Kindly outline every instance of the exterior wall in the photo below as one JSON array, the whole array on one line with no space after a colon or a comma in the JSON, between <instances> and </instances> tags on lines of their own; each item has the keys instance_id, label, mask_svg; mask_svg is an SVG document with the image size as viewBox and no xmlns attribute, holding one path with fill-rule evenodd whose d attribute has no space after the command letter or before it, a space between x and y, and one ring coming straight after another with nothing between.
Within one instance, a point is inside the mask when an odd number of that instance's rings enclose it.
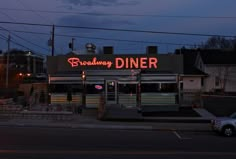
<instances>
[{"instance_id":1,"label":"exterior wall","mask_svg":"<svg viewBox=\"0 0 236 159\"><path fill-rule=\"evenodd\" d=\"M200 52L197 56L196 60L195 65L198 69L204 72L205 72L205 64L204 64L200 55Z\"/></svg>"},{"instance_id":2,"label":"exterior wall","mask_svg":"<svg viewBox=\"0 0 236 159\"><path fill-rule=\"evenodd\" d=\"M27 56L26 52L22 51L14 51L9 53L9 68L8 87L13 88L17 88L22 81L23 76L25 76L27 74L25 73L30 73L34 75L41 73L44 73L44 58L40 56L35 56L34 54L29 56ZM6 79L6 54L4 54L0 56L0 88L1 88L5 87ZM24 75L19 77L19 73L21 73Z\"/></svg>"},{"instance_id":3,"label":"exterior wall","mask_svg":"<svg viewBox=\"0 0 236 159\"><path fill-rule=\"evenodd\" d=\"M34 89L32 96L33 96L33 99L30 100L35 104L38 104L39 102L40 95L41 91L44 91L45 95L45 103L47 103L48 99L47 100L48 96L47 97L48 93L48 84L46 83L34 83L30 84L20 84L18 90L19 91L25 92L24 93L25 98L28 100L29 103L30 97L30 91L32 86Z\"/></svg>"},{"instance_id":4,"label":"exterior wall","mask_svg":"<svg viewBox=\"0 0 236 159\"><path fill-rule=\"evenodd\" d=\"M183 73L183 56L181 55L168 54L152 55L139 54L135 55L132 54L108 55L99 54L95 55L78 55L74 54L70 53L72 54L53 56L47 56L47 68L48 74L52 75L57 73L58 72L78 72L84 70L118 70L127 69L143 69L155 71L170 72L181 74ZM139 66L137 68L133 67L129 67L129 62L125 62L125 67L120 68L122 67L117 68L116 65L115 58L121 58L126 60L126 58L138 58L140 59L142 57L146 58L153 57L158 59L157 66L157 68L151 67L153 68L147 68L146 65L144 69ZM81 62L85 61L92 62L95 57L97 61L111 62L111 67L107 68L106 66L89 64L91 65L90 66L85 64L74 67L72 67L70 63L68 61L69 58L79 58ZM144 63L148 65L148 61Z\"/></svg>"},{"instance_id":5,"label":"exterior wall","mask_svg":"<svg viewBox=\"0 0 236 159\"><path fill-rule=\"evenodd\" d=\"M202 89L201 82L201 77L197 76L191 76L193 77L188 76L190 77L183 77L183 91L186 92L195 91L193 92L197 91L200 91Z\"/></svg>"},{"instance_id":6,"label":"exterior wall","mask_svg":"<svg viewBox=\"0 0 236 159\"><path fill-rule=\"evenodd\" d=\"M183 74L183 55L150 55L141 54L135 55L128 55L124 54L116 55L104 55L100 54L96 55L79 55L70 53L66 55L50 56L47 57L47 68L49 76L49 85L55 85L59 83L67 84L78 83L78 82L82 83L81 75L83 70L85 71L86 77L84 81L85 85L83 92L82 105L91 108L97 108L98 106L99 94L89 94L88 89L88 84L100 82L104 83L105 81L114 80L119 83L130 84L136 84L135 89L139 81L141 82L141 86L146 83L154 84L157 83L163 85L160 89L152 90L137 90L131 95L127 91L122 92L121 89L115 88L115 94L117 94L114 100L109 100L105 101L120 104L125 107L136 107L141 104L143 104L142 109L148 110L169 110L167 111L177 110L179 106L178 93L178 74ZM104 91L108 96L109 92L107 90L107 84ZM66 101L65 95L60 101ZM145 94L141 94L141 92L145 92ZM142 62L141 59L146 61ZM155 60L153 61L149 60L147 59ZM140 94L140 96L135 96Z\"/></svg>"},{"instance_id":7,"label":"exterior wall","mask_svg":"<svg viewBox=\"0 0 236 159\"><path fill-rule=\"evenodd\" d=\"M206 78L205 77L204 86L204 91L208 92L215 91L215 89L223 89L224 85L224 78L225 80L225 92L236 92L236 66L220 66L214 65L216 66L206 66L205 68L205 72L210 75ZM216 86L216 77L218 76L220 80L219 86Z\"/></svg>"}]
</instances>

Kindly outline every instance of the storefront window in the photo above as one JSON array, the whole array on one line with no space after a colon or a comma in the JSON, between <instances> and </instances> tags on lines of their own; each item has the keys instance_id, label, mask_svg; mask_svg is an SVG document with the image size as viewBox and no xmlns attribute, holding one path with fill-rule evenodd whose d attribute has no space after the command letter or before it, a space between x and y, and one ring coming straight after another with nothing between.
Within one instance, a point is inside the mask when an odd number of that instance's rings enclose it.
<instances>
[{"instance_id":1,"label":"storefront window","mask_svg":"<svg viewBox=\"0 0 236 159\"><path fill-rule=\"evenodd\" d=\"M170 93L177 92L177 83L142 83L141 86L141 92L144 93Z\"/></svg>"},{"instance_id":2,"label":"storefront window","mask_svg":"<svg viewBox=\"0 0 236 159\"><path fill-rule=\"evenodd\" d=\"M99 94L103 92L104 90L104 84L87 84L86 86L86 90L87 94Z\"/></svg>"},{"instance_id":3,"label":"storefront window","mask_svg":"<svg viewBox=\"0 0 236 159\"><path fill-rule=\"evenodd\" d=\"M51 93L63 93L67 92L67 85L63 84L50 84L49 89Z\"/></svg>"},{"instance_id":4,"label":"storefront window","mask_svg":"<svg viewBox=\"0 0 236 159\"><path fill-rule=\"evenodd\" d=\"M80 93L82 93L83 89L83 85L81 84L73 84L72 86L71 84L73 94Z\"/></svg>"},{"instance_id":5,"label":"storefront window","mask_svg":"<svg viewBox=\"0 0 236 159\"><path fill-rule=\"evenodd\" d=\"M82 84L75 84L71 85L65 84L50 84L49 89L51 93L63 93L67 92L69 87L72 89L72 93L74 94L79 93L81 93L83 88Z\"/></svg>"},{"instance_id":6,"label":"storefront window","mask_svg":"<svg viewBox=\"0 0 236 159\"><path fill-rule=\"evenodd\" d=\"M131 94L136 94L137 84L119 84L118 87L119 93L128 94L133 93Z\"/></svg>"},{"instance_id":7,"label":"storefront window","mask_svg":"<svg viewBox=\"0 0 236 159\"><path fill-rule=\"evenodd\" d=\"M161 92L172 93L173 92L177 92L177 83L162 83L161 86Z\"/></svg>"},{"instance_id":8,"label":"storefront window","mask_svg":"<svg viewBox=\"0 0 236 159\"><path fill-rule=\"evenodd\" d=\"M160 84L158 83L142 83L141 86L141 92L144 93L151 93L160 92Z\"/></svg>"}]
</instances>

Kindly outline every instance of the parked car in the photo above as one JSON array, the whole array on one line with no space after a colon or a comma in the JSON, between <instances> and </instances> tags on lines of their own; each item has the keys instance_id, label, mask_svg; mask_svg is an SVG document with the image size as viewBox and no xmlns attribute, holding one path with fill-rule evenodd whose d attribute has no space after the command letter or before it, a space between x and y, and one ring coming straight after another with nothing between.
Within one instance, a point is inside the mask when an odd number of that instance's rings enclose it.
<instances>
[{"instance_id":1,"label":"parked car","mask_svg":"<svg viewBox=\"0 0 236 159\"><path fill-rule=\"evenodd\" d=\"M236 112L234 113L228 117L218 117L214 119L211 121L212 127L213 130L220 133L221 134L228 137L232 136L236 130Z\"/></svg>"}]
</instances>

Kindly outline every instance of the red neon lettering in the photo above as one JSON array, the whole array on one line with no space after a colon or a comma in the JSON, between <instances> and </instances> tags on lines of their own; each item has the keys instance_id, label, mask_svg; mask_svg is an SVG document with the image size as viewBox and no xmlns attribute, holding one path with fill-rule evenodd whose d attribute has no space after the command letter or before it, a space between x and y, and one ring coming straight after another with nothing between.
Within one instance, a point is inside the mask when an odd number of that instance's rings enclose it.
<instances>
[{"instance_id":1,"label":"red neon lettering","mask_svg":"<svg viewBox=\"0 0 236 159\"><path fill-rule=\"evenodd\" d=\"M147 68L147 58L145 57L141 58L140 59L140 68L145 69L143 68Z\"/></svg>"},{"instance_id":2,"label":"red neon lettering","mask_svg":"<svg viewBox=\"0 0 236 159\"><path fill-rule=\"evenodd\" d=\"M157 58L150 58L149 61L149 68L153 68L151 67L156 68L157 68L157 62L158 62Z\"/></svg>"},{"instance_id":3,"label":"red neon lettering","mask_svg":"<svg viewBox=\"0 0 236 159\"><path fill-rule=\"evenodd\" d=\"M115 65L116 69L120 69L124 67L124 60L121 58L116 58L115 61Z\"/></svg>"},{"instance_id":4,"label":"red neon lettering","mask_svg":"<svg viewBox=\"0 0 236 159\"><path fill-rule=\"evenodd\" d=\"M126 68L127 69L134 69L132 68L139 69L137 68L145 69L150 68L148 69L154 68L156 69L157 67L158 59L154 57L149 57L151 58L146 57L136 58L121 58L117 57L116 59L115 57L115 68L118 69ZM82 61L78 58L74 57L70 58L69 57L67 61L71 64L71 67L84 66L106 66L107 68L111 68L113 63L112 61L104 61L100 60L100 61L95 57L91 60L86 61Z\"/></svg>"},{"instance_id":5,"label":"red neon lettering","mask_svg":"<svg viewBox=\"0 0 236 159\"><path fill-rule=\"evenodd\" d=\"M125 61L126 65L125 63L125 68L128 69L129 67L129 58L125 58L126 63Z\"/></svg>"},{"instance_id":6,"label":"red neon lettering","mask_svg":"<svg viewBox=\"0 0 236 159\"><path fill-rule=\"evenodd\" d=\"M72 57L74 58L69 58L68 61L71 65L71 67L76 67L80 65L81 66L106 66L107 68L111 68L112 64L112 62L110 61L98 61L96 57L92 58L94 59L90 61L82 61L78 58Z\"/></svg>"},{"instance_id":7,"label":"red neon lettering","mask_svg":"<svg viewBox=\"0 0 236 159\"><path fill-rule=\"evenodd\" d=\"M134 68L132 67L137 68L138 68L139 63L139 59L137 58L133 59L135 58L130 58L130 68Z\"/></svg>"},{"instance_id":8,"label":"red neon lettering","mask_svg":"<svg viewBox=\"0 0 236 159\"><path fill-rule=\"evenodd\" d=\"M71 65L71 67L77 67L78 66L79 58L69 58L68 61Z\"/></svg>"}]
</instances>

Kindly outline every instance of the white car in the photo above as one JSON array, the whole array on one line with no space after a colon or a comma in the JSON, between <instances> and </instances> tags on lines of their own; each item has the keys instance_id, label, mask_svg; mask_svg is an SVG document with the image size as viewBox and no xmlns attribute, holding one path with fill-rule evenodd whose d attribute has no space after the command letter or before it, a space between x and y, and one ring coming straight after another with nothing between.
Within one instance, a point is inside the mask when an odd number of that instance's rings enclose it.
<instances>
[{"instance_id":1,"label":"white car","mask_svg":"<svg viewBox=\"0 0 236 159\"><path fill-rule=\"evenodd\" d=\"M213 130L220 133L225 136L229 136L228 137L233 135L233 134L236 130L236 112L234 113L228 117L222 117L216 118L211 121L212 127Z\"/></svg>"}]
</instances>

